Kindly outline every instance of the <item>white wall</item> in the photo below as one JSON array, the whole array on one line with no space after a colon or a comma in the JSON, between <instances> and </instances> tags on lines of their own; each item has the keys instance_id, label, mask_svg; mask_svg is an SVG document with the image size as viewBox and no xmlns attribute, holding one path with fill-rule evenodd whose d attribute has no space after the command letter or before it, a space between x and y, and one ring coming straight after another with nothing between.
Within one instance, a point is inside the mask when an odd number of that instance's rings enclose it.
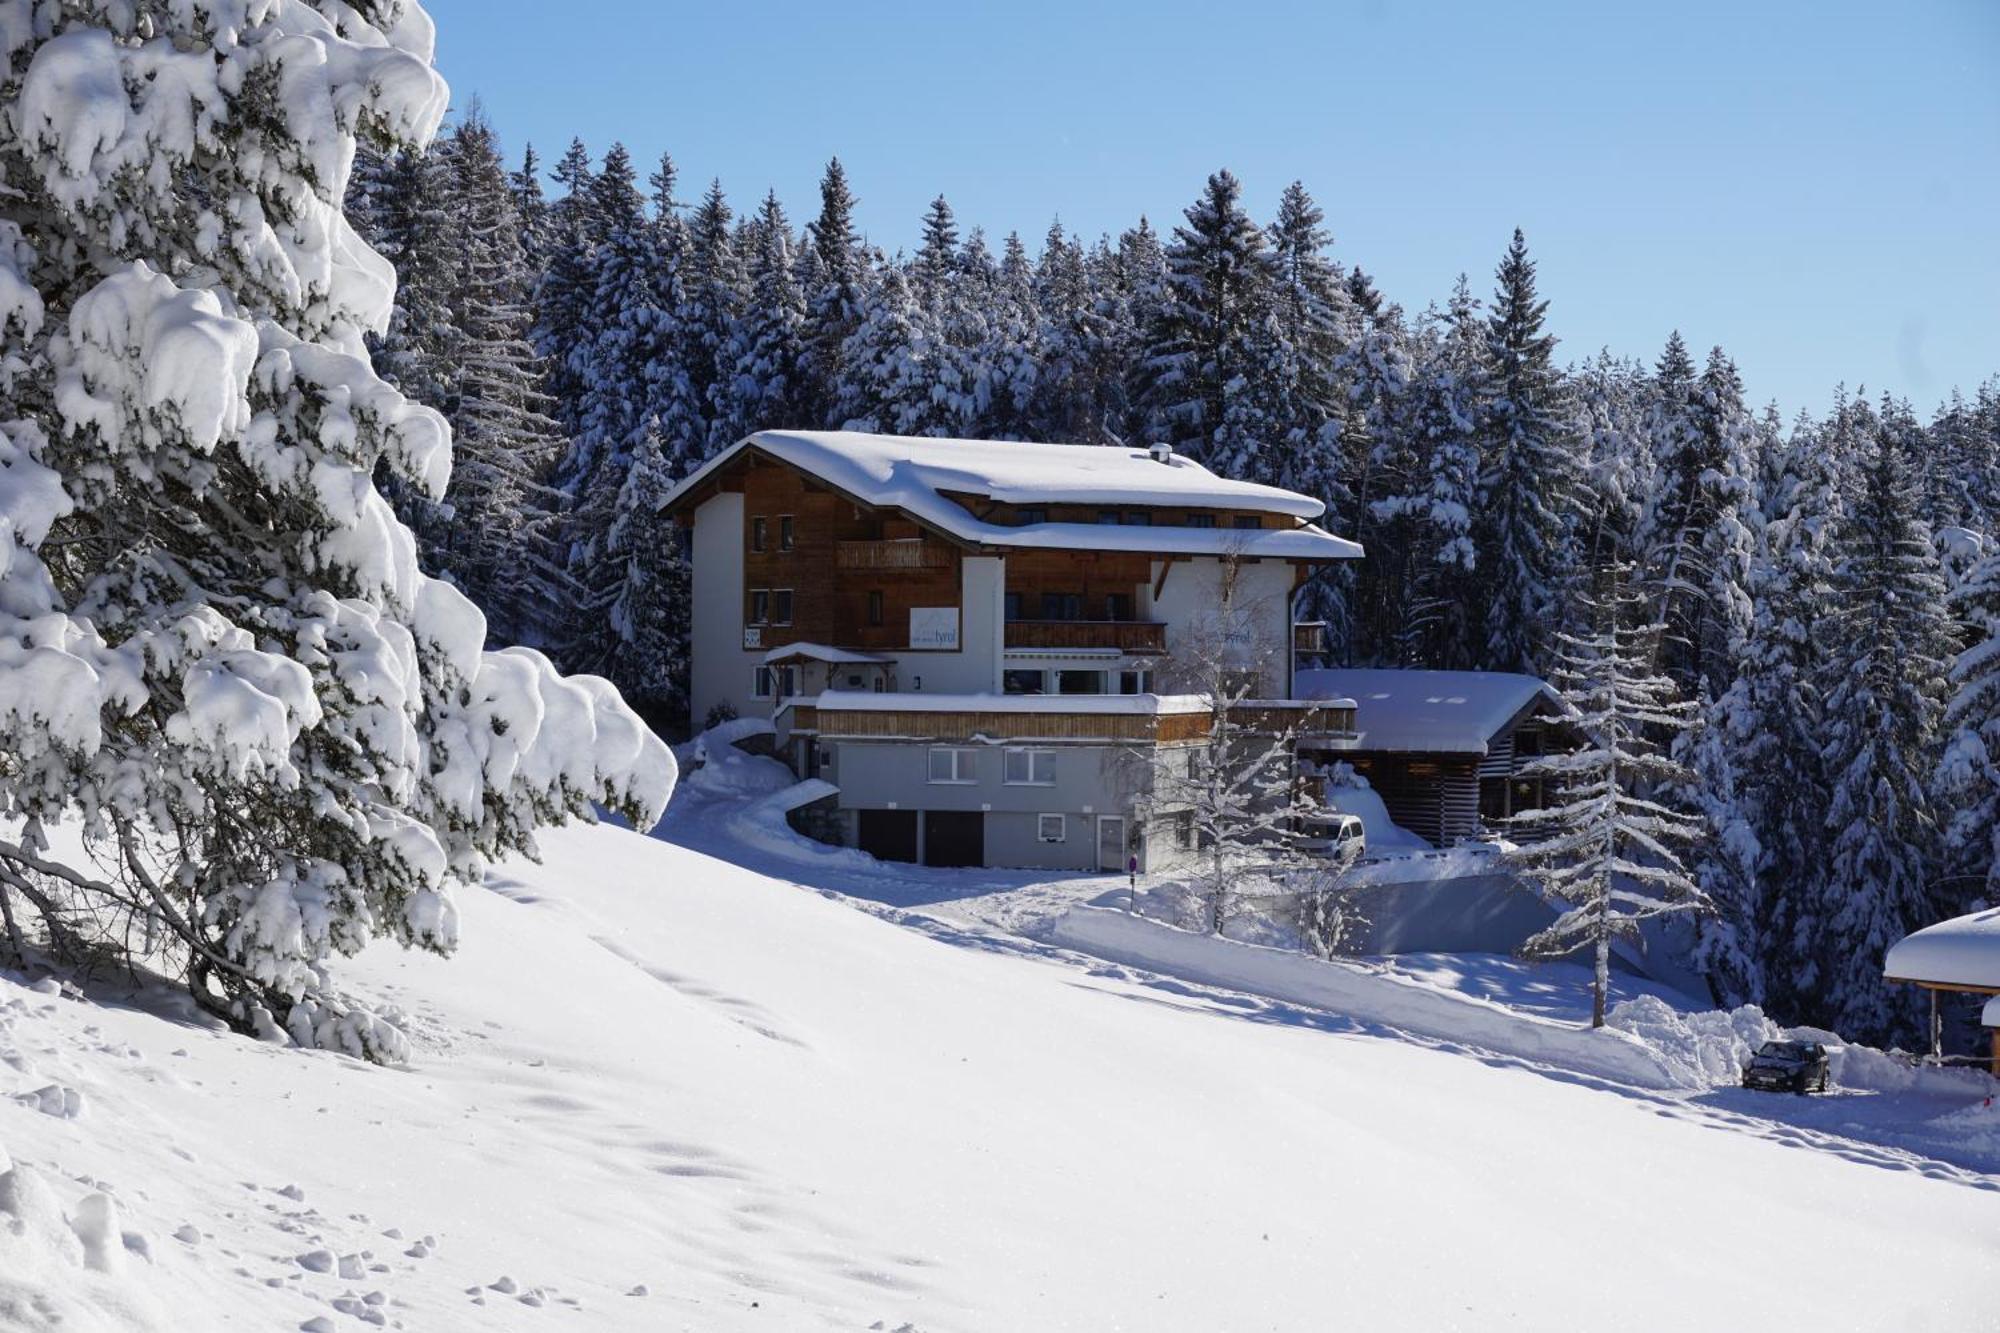
<instances>
[{"instance_id":1,"label":"white wall","mask_svg":"<svg viewBox=\"0 0 2000 1333\"><path fill-rule=\"evenodd\" d=\"M914 690L920 678L923 693L994 693L999 691L1004 628L1004 560L998 557L968 557L962 561L959 651L953 652L893 652L898 659L897 680L899 690Z\"/></svg>"},{"instance_id":2,"label":"white wall","mask_svg":"<svg viewBox=\"0 0 2000 1333\"><path fill-rule=\"evenodd\" d=\"M1290 689L1292 566L1282 561L1267 560L1240 565L1228 612L1232 631L1240 624L1250 641L1241 648L1241 662L1260 666L1264 674L1263 693L1282 698ZM1166 623L1167 665L1184 652L1190 627L1214 623L1222 612L1223 560L1211 556L1175 561L1156 599L1151 590L1159 581L1162 561L1153 561L1153 581L1142 594L1142 617Z\"/></svg>"},{"instance_id":3,"label":"white wall","mask_svg":"<svg viewBox=\"0 0 2000 1333\"><path fill-rule=\"evenodd\" d=\"M741 493L721 492L708 499L695 509L691 559L694 572L690 632L692 659L690 678L691 727L698 729L715 704L726 702L744 716L769 714L769 701L753 700L754 669L761 660L761 651L746 652L742 647L742 613L744 590L743 528L744 498Z\"/></svg>"}]
</instances>

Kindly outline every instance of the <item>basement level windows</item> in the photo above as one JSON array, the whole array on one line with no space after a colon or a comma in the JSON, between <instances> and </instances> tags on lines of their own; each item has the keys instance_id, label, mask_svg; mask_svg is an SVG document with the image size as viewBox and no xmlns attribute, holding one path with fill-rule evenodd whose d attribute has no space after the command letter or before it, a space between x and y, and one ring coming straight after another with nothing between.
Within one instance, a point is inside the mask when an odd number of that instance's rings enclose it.
<instances>
[{"instance_id":1,"label":"basement level windows","mask_svg":"<svg viewBox=\"0 0 2000 1333\"><path fill-rule=\"evenodd\" d=\"M1005 751L1004 764L1004 782L1008 785L1053 786L1055 782L1056 751L1050 749L1010 748Z\"/></svg>"},{"instance_id":2,"label":"basement level windows","mask_svg":"<svg viewBox=\"0 0 2000 1333\"><path fill-rule=\"evenodd\" d=\"M928 783L943 785L969 785L977 782L975 767L976 752L970 749L953 747L931 747L928 751Z\"/></svg>"},{"instance_id":3,"label":"basement level windows","mask_svg":"<svg viewBox=\"0 0 2000 1333\"><path fill-rule=\"evenodd\" d=\"M1038 841L1046 843L1060 843L1066 840L1066 816L1062 814L1039 814L1037 821L1037 833Z\"/></svg>"}]
</instances>

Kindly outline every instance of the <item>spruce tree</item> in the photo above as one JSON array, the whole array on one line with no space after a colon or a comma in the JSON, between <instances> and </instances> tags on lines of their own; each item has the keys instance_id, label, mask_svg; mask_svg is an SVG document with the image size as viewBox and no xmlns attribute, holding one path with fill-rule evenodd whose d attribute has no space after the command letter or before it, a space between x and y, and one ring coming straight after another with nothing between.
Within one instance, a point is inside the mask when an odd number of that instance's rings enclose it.
<instances>
[{"instance_id":1,"label":"spruce tree","mask_svg":"<svg viewBox=\"0 0 2000 1333\"><path fill-rule=\"evenodd\" d=\"M747 433L762 429L807 428L818 426L806 368L805 296L797 277L791 227L774 192L767 194L758 216L753 248L748 257L748 297L733 330L727 358L730 369L729 414L737 430Z\"/></svg>"},{"instance_id":2,"label":"spruce tree","mask_svg":"<svg viewBox=\"0 0 2000 1333\"><path fill-rule=\"evenodd\" d=\"M591 378L590 359L595 338L594 304L596 287L595 251L604 231L593 207L594 179L589 154L581 140L573 140L552 173L562 192L549 206L546 217L545 262L535 294L532 345L548 364L547 389L554 403L554 416L573 437L581 428L585 389ZM566 470L560 477L565 486L573 486L577 476Z\"/></svg>"},{"instance_id":3,"label":"spruce tree","mask_svg":"<svg viewBox=\"0 0 2000 1333\"><path fill-rule=\"evenodd\" d=\"M1497 272L1497 289L1487 322L1487 380L1481 415L1484 433L1475 544L1486 572L1481 582L1486 615L1482 664L1486 669L1538 673L1551 658L1550 629L1560 608L1569 559L1570 522L1578 507L1581 478L1563 381L1551 361L1557 339L1542 331L1548 304L1536 295L1534 263L1529 260L1523 233L1518 228Z\"/></svg>"},{"instance_id":4,"label":"spruce tree","mask_svg":"<svg viewBox=\"0 0 2000 1333\"><path fill-rule=\"evenodd\" d=\"M1099 288L1106 269L1116 271L1109 255L1101 270L1058 222L1051 224L1033 281L1037 348L1033 396L1026 434L1035 439L1090 444L1110 443L1123 428L1122 360L1118 337L1123 306L1117 293L1105 293Z\"/></svg>"},{"instance_id":5,"label":"spruce tree","mask_svg":"<svg viewBox=\"0 0 2000 1333\"><path fill-rule=\"evenodd\" d=\"M1629 570L1615 566L1606 573L1603 593L1582 598L1593 627L1582 635L1561 635L1555 681L1574 714L1573 723L1587 739L1583 750L1535 759L1521 773L1550 780L1554 790L1547 807L1515 816L1514 825L1525 836L1511 857L1560 914L1521 947L1525 957L1554 958L1589 949L1593 964L1592 1027L1604 1025L1611 946L1616 940L1636 938L1643 922L1663 915L1708 912L1711 903L1684 866L1678 850L1702 836L1701 820L1656 798L1661 790L1691 779L1687 769L1661 751L1660 738L1684 732L1691 724L1694 705L1676 699L1673 683L1653 671L1648 659L1659 625L1636 622L1647 599L1628 588Z\"/></svg>"},{"instance_id":6,"label":"spruce tree","mask_svg":"<svg viewBox=\"0 0 2000 1333\"><path fill-rule=\"evenodd\" d=\"M1210 176L1203 196L1185 211L1186 221L1164 253L1168 277L1164 305L1151 332L1143 370L1148 423L1165 441L1224 476L1259 479L1267 475L1269 461L1263 453L1270 434L1260 395L1270 368L1263 338L1273 285L1270 253L1263 233L1242 208L1240 183L1224 169Z\"/></svg>"},{"instance_id":7,"label":"spruce tree","mask_svg":"<svg viewBox=\"0 0 2000 1333\"><path fill-rule=\"evenodd\" d=\"M138 38L131 4L71 0L50 22L9 28L13 74L0 93L0 361L9 376L0 470L0 699L35 704L0 708L0 907L18 953L28 930L76 962L141 938L166 944L129 964L171 970L199 1006L241 1030L395 1060L407 1047L393 1027L338 995L327 965L377 937L448 954L459 938L454 897L502 857L532 851L537 827L589 815L594 801L649 824L671 790L674 760L600 681L559 678L536 652L484 652L485 619L459 591L419 571L414 543L374 484L383 475L437 498L450 479L450 434L442 417L382 380L358 351L390 324L393 273L352 230L341 211L357 133L386 153L421 152L445 110L447 90L430 68L426 25L383 20L376 6L344 7L337 24L295 5L239 7L227 25L199 6L146 5ZM67 819L81 829L81 852L61 851L42 830Z\"/></svg>"},{"instance_id":8,"label":"spruce tree","mask_svg":"<svg viewBox=\"0 0 2000 1333\"><path fill-rule=\"evenodd\" d=\"M851 392L843 350L866 318L866 305L873 285L867 257L853 222L854 198L838 158L829 161L820 185L821 209L809 228L812 252L811 280L805 293L808 311L807 373L815 408L816 424L836 425L843 417L842 404Z\"/></svg>"},{"instance_id":9,"label":"spruce tree","mask_svg":"<svg viewBox=\"0 0 2000 1333\"><path fill-rule=\"evenodd\" d=\"M1939 728L1953 643L1937 561L1919 505L1913 422L1891 403L1878 415L1858 401L1847 408L1837 430L1859 445L1854 499L1838 530L1830 593L1824 758L1833 780L1826 816L1829 868L1803 923L1810 945L1811 975L1803 979L1801 1001L1812 1018L1852 1039L1876 1043L1915 1036L1915 1000L1903 989L1884 982L1881 961L1889 945L1940 916L1931 881L1937 864L1938 820L1929 789L1939 758Z\"/></svg>"}]
</instances>

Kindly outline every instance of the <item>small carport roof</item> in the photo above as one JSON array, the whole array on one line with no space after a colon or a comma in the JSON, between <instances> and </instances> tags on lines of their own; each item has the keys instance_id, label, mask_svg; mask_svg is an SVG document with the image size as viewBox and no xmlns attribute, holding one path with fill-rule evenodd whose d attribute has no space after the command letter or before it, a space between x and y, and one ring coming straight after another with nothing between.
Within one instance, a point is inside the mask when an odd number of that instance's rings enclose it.
<instances>
[{"instance_id":1,"label":"small carport roof","mask_svg":"<svg viewBox=\"0 0 2000 1333\"><path fill-rule=\"evenodd\" d=\"M1490 740L1526 711L1542 702L1558 715L1568 712L1559 695L1541 679L1522 674L1492 672L1365 668L1317 668L1296 672L1293 694L1298 698L1318 700L1353 699L1359 751L1486 754Z\"/></svg>"},{"instance_id":2,"label":"small carport roof","mask_svg":"<svg viewBox=\"0 0 2000 1333\"><path fill-rule=\"evenodd\" d=\"M775 647L766 652L763 659L764 664L771 665L795 661L816 661L829 664L873 665L892 665L896 659L886 656L803 641L797 641Z\"/></svg>"},{"instance_id":3,"label":"small carport roof","mask_svg":"<svg viewBox=\"0 0 2000 1333\"><path fill-rule=\"evenodd\" d=\"M1884 960L1884 974L1887 979L1946 989L2000 993L2000 907L1947 920L1914 932L1890 948Z\"/></svg>"}]
</instances>

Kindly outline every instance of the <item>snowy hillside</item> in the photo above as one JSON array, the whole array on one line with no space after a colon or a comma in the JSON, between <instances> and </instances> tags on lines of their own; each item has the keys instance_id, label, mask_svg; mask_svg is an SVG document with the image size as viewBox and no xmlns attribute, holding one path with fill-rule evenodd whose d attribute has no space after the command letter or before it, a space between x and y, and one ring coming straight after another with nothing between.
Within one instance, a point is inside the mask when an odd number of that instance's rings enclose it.
<instances>
[{"instance_id":1,"label":"snowy hillside","mask_svg":"<svg viewBox=\"0 0 2000 1333\"><path fill-rule=\"evenodd\" d=\"M453 962L378 947L341 974L364 997L405 1011L419 1049L408 1070L253 1043L177 1014L99 1006L0 981L0 1092L31 1094L0 1105L0 1143L16 1166L0 1187L0 1328L801 1329L1275 1329L1521 1327L1551 1317L1593 1329L1677 1326L1970 1327L1989 1310L1995 1178L1887 1147L1757 1117L1746 1100L1686 1100L1534 1063L1432 1045L966 927L814 892L660 841L604 827L550 836L544 866L517 864L462 901L464 948ZM1959 1113L1968 1139L1997 1127L1977 1103Z\"/></svg>"}]
</instances>

